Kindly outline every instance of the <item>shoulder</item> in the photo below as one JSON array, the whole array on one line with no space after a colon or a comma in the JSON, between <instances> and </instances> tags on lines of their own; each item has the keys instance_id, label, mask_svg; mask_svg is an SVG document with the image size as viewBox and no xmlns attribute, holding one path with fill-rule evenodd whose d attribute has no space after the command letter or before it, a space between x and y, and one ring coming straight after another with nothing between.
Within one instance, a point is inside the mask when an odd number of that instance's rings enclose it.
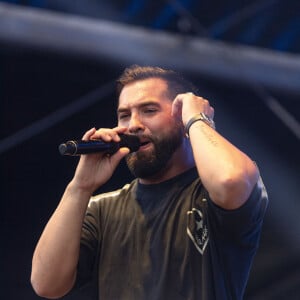
<instances>
[{"instance_id":1,"label":"shoulder","mask_svg":"<svg viewBox=\"0 0 300 300\"><path fill-rule=\"evenodd\" d=\"M125 193L129 190L130 184L127 184L122 187L122 188L112 191L95 195L91 197L90 202L95 202L104 201L104 199L110 198L116 198L120 196L121 194Z\"/></svg>"},{"instance_id":2,"label":"shoulder","mask_svg":"<svg viewBox=\"0 0 300 300\"><path fill-rule=\"evenodd\" d=\"M130 183L126 184L121 188L116 190L104 193L102 193L92 196L89 202L89 206L98 206L103 204L109 201L110 202L118 201L119 199L123 199L125 195L126 195L135 189L136 185L136 180L135 180Z\"/></svg>"}]
</instances>

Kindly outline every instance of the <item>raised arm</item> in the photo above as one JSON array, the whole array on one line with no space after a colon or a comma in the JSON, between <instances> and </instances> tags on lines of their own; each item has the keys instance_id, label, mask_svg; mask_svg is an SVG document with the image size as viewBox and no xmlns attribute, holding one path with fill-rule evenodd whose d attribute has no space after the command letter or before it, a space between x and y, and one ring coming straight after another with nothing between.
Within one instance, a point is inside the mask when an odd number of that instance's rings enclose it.
<instances>
[{"instance_id":1,"label":"raised arm","mask_svg":"<svg viewBox=\"0 0 300 300\"><path fill-rule=\"evenodd\" d=\"M110 178L119 162L130 150L126 148L122 148L111 157L104 154L93 154L81 156L80 160L73 178L68 185L58 206L46 226L39 240L34 253L32 263L31 283L36 293L42 297L51 298L58 298L66 294L73 287L76 277L76 271L79 255L81 231L83 221L89 200L93 192ZM102 129L97 131L93 128L85 134L83 138L85 140L94 139L98 138L108 142L112 140L119 143L119 137L117 133L122 133L127 129L118 127L114 129Z\"/></svg>"},{"instance_id":2,"label":"raised arm","mask_svg":"<svg viewBox=\"0 0 300 300\"><path fill-rule=\"evenodd\" d=\"M190 120L201 113L203 113L212 119L214 115L214 110L206 99L196 96L191 93L178 95L174 101L173 106L173 115L181 114L183 123L185 126L190 122L188 132L197 168L199 175L211 198L217 205L225 209L234 209L239 207L247 200L257 181L259 176L258 170L255 164L250 158L217 132L209 123L204 120L199 119L191 124Z\"/></svg>"}]
</instances>

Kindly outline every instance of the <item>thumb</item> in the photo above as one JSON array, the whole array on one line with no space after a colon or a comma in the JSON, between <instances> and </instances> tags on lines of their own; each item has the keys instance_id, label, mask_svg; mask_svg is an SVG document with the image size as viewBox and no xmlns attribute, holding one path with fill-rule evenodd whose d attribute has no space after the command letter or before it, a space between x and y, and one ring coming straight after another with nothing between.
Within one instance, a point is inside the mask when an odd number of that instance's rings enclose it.
<instances>
[{"instance_id":1,"label":"thumb","mask_svg":"<svg viewBox=\"0 0 300 300\"><path fill-rule=\"evenodd\" d=\"M130 153L130 152L129 148L125 147L120 148L112 157L111 155L111 160L112 164L117 165L121 160L123 158L128 154Z\"/></svg>"},{"instance_id":2,"label":"thumb","mask_svg":"<svg viewBox=\"0 0 300 300\"><path fill-rule=\"evenodd\" d=\"M182 102L181 95L177 95L177 96L174 100L172 104L172 110L171 112L172 116L179 117L181 117L182 109Z\"/></svg>"}]
</instances>

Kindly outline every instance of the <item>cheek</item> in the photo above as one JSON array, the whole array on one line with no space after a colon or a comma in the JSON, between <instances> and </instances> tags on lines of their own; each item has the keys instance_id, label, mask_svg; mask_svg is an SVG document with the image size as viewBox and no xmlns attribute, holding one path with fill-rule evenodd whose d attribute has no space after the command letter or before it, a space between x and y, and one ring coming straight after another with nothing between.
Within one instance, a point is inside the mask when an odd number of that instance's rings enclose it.
<instances>
[{"instance_id":1,"label":"cheek","mask_svg":"<svg viewBox=\"0 0 300 300\"><path fill-rule=\"evenodd\" d=\"M180 131L184 131L184 127L182 121L177 119L171 118L167 118L166 116L166 118L158 120L157 121L153 120L148 125L150 126L147 126L149 130L152 134L156 134L159 136L163 136L171 134L179 130Z\"/></svg>"},{"instance_id":2,"label":"cheek","mask_svg":"<svg viewBox=\"0 0 300 300\"><path fill-rule=\"evenodd\" d=\"M165 132L169 131L169 129L172 125L172 123L167 118L165 119L156 119L158 120L153 119L148 122L145 125L151 133L162 134Z\"/></svg>"}]
</instances>

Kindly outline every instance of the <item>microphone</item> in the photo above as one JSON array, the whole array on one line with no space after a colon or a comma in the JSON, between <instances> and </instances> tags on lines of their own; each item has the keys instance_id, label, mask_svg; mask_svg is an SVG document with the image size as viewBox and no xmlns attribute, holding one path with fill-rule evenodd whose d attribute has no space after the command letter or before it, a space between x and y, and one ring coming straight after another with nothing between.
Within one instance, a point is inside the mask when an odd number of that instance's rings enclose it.
<instances>
[{"instance_id":1,"label":"microphone","mask_svg":"<svg viewBox=\"0 0 300 300\"><path fill-rule=\"evenodd\" d=\"M108 154L113 154L118 151L118 149L122 147L126 147L130 149L130 152L134 152L138 150L140 146L140 142L138 137L133 135L129 135L121 134L120 137L120 142L106 142L99 140L91 140L87 141L79 140L71 140L66 142L59 145L59 151L61 155L77 156L77 155L93 153L100 152L104 152Z\"/></svg>"}]
</instances>

